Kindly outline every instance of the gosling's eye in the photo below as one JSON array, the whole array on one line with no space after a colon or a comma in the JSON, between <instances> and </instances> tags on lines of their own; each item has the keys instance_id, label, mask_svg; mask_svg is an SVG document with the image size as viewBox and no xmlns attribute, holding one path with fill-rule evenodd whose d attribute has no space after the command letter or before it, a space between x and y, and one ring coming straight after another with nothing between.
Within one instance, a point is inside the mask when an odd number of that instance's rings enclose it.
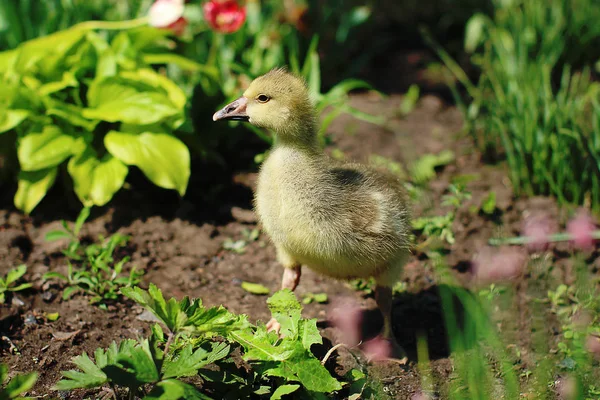
<instances>
[{"instance_id":1,"label":"gosling's eye","mask_svg":"<svg viewBox=\"0 0 600 400\"><path fill-rule=\"evenodd\" d=\"M265 103L269 101L270 99L270 97L264 94L261 94L257 96L256 100L261 103Z\"/></svg>"}]
</instances>

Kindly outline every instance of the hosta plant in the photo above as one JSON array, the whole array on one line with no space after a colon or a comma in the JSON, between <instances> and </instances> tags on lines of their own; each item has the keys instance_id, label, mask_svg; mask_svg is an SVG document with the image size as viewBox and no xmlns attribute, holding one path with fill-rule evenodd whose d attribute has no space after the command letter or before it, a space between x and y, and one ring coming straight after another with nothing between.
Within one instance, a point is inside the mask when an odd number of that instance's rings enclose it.
<instances>
[{"instance_id":1,"label":"hosta plant","mask_svg":"<svg viewBox=\"0 0 600 400\"><path fill-rule=\"evenodd\" d=\"M18 164L18 188L14 198L15 206L29 214L43 198L57 178L70 177L74 191L84 205L105 205L124 184L130 166L136 166L155 184L164 188L177 190L181 195L185 193L190 172L190 157L188 149L173 133L184 121L185 95L176 84L145 62L146 50L166 41L165 32L146 26L144 22L128 21L120 23L90 22L24 43L14 50L0 53L0 85L3 89L0 101L0 137L5 160L11 160L15 147ZM127 28L113 36L95 28Z\"/></svg>"}]
</instances>

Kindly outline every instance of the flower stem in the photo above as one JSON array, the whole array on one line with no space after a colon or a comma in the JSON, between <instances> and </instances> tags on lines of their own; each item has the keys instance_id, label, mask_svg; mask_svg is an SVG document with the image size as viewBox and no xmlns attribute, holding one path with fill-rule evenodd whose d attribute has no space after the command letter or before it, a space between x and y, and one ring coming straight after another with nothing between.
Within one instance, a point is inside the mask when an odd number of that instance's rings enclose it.
<instances>
[{"instance_id":1,"label":"flower stem","mask_svg":"<svg viewBox=\"0 0 600 400\"><path fill-rule=\"evenodd\" d=\"M494 238L490 239L488 243L495 246L507 244L512 245L520 245L527 244L539 241L539 238L537 238L526 236L518 236L520 237L504 238ZM573 240L574 236L568 233L556 233L548 236L544 238L546 242L561 242ZM591 237L596 240L600 239L600 230L596 230L591 233Z\"/></svg>"}]
</instances>

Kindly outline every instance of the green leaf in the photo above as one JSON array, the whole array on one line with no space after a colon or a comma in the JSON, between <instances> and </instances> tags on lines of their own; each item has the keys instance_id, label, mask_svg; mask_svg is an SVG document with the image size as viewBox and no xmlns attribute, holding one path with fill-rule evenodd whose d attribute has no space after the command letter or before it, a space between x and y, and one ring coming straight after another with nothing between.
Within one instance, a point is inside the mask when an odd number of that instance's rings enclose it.
<instances>
[{"instance_id":1,"label":"green leaf","mask_svg":"<svg viewBox=\"0 0 600 400\"><path fill-rule=\"evenodd\" d=\"M484 28L487 23L488 19L484 14L477 13L470 18L467 23L465 30L464 49L469 53L473 53L477 48L484 40Z\"/></svg>"},{"instance_id":2,"label":"green leaf","mask_svg":"<svg viewBox=\"0 0 600 400\"><path fill-rule=\"evenodd\" d=\"M43 128L42 132L30 132L18 142L18 156L22 171L36 171L58 165L72 154L76 139L72 136L64 133L56 126L52 125L48 125Z\"/></svg>"},{"instance_id":3,"label":"green leaf","mask_svg":"<svg viewBox=\"0 0 600 400\"><path fill-rule=\"evenodd\" d=\"M127 165L134 165L141 169L152 182L158 186L169 189L176 189L182 197L185 194L190 174L190 154L188 148L177 138L168 134L148 132L138 133L131 133L111 131L104 137L104 144L110 153Z\"/></svg>"},{"instance_id":4,"label":"green leaf","mask_svg":"<svg viewBox=\"0 0 600 400\"><path fill-rule=\"evenodd\" d=\"M64 275L54 271L50 271L50 272L45 273L42 278L45 281L51 279L59 279L64 281L68 281L68 278Z\"/></svg>"},{"instance_id":5,"label":"green leaf","mask_svg":"<svg viewBox=\"0 0 600 400\"><path fill-rule=\"evenodd\" d=\"M496 193L495 191L491 191L488 195L482 202L481 209L484 213L489 215L493 214L496 208Z\"/></svg>"},{"instance_id":6,"label":"green leaf","mask_svg":"<svg viewBox=\"0 0 600 400\"><path fill-rule=\"evenodd\" d=\"M242 289L250 293L258 295L265 295L270 293L270 290L266 287L260 284L243 281L241 285Z\"/></svg>"},{"instance_id":7,"label":"green leaf","mask_svg":"<svg viewBox=\"0 0 600 400\"><path fill-rule=\"evenodd\" d=\"M149 348L149 344L147 340L143 340L140 345L133 348L126 352L120 352L117 358L117 362L135 373L136 380L141 383L152 383L158 381L160 378L159 374Z\"/></svg>"},{"instance_id":8,"label":"green leaf","mask_svg":"<svg viewBox=\"0 0 600 400\"><path fill-rule=\"evenodd\" d=\"M211 400L211 398L199 392L195 387L175 379L166 379L157 383L150 393L143 398L145 400L177 400L181 399L188 400Z\"/></svg>"},{"instance_id":9,"label":"green leaf","mask_svg":"<svg viewBox=\"0 0 600 400\"><path fill-rule=\"evenodd\" d=\"M61 230L53 230L46 233L44 240L50 242L58 240L67 238L71 238L71 236L68 232Z\"/></svg>"},{"instance_id":10,"label":"green leaf","mask_svg":"<svg viewBox=\"0 0 600 400\"><path fill-rule=\"evenodd\" d=\"M322 338L316 324L317 320L316 319L304 320L305 319L299 321L299 332L298 337L305 349L309 350L313 344L322 344Z\"/></svg>"},{"instance_id":11,"label":"green leaf","mask_svg":"<svg viewBox=\"0 0 600 400\"><path fill-rule=\"evenodd\" d=\"M0 134L8 131L13 129L19 125L30 115L30 111L26 110L8 110L0 108Z\"/></svg>"},{"instance_id":12,"label":"green leaf","mask_svg":"<svg viewBox=\"0 0 600 400\"><path fill-rule=\"evenodd\" d=\"M39 87L37 91L40 96L47 96L53 93L58 92L66 88L71 87L78 87L79 83L75 76L69 71L64 71L61 80L47 83Z\"/></svg>"},{"instance_id":13,"label":"green leaf","mask_svg":"<svg viewBox=\"0 0 600 400\"><path fill-rule=\"evenodd\" d=\"M54 182L57 174L57 168L55 167L45 169L36 171L22 171L19 173L18 188L14 198L14 203L17 208L28 214L32 211L43 198Z\"/></svg>"},{"instance_id":14,"label":"green leaf","mask_svg":"<svg viewBox=\"0 0 600 400\"><path fill-rule=\"evenodd\" d=\"M17 267L10 270L9 271L6 276L6 285L8 286L13 283L17 281L19 279L26 273L27 269L26 264L22 264Z\"/></svg>"},{"instance_id":15,"label":"green leaf","mask_svg":"<svg viewBox=\"0 0 600 400\"><path fill-rule=\"evenodd\" d=\"M121 292L128 297L145 307L164 323L171 332L176 332L183 327L187 320L186 314L182 311L178 302L173 298L166 302L161 292L154 284L150 284L148 292L138 287L130 287L122 288Z\"/></svg>"},{"instance_id":16,"label":"green leaf","mask_svg":"<svg viewBox=\"0 0 600 400\"><path fill-rule=\"evenodd\" d=\"M177 84L165 76L158 73L151 69L139 69L134 72L128 71L124 71L119 75L125 78L134 81L142 82L156 89L162 89L167 95L172 104L177 108L181 110L185 107L187 100L185 93Z\"/></svg>"},{"instance_id":17,"label":"green leaf","mask_svg":"<svg viewBox=\"0 0 600 400\"><path fill-rule=\"evenodd\" d=\"M83 116L83 108L70 104L55 100L55 99L48 98L44 100L47 108L46 113L49 116L55 116L74 126L83 128L86 132L93 132L98 124L99 120L89 120Z\"/></svg>"},{"instance_id":18,"label":"green leaf","mask_svg":"<svg viewBox=\"0 0 600 400\"><path fill-rule=\"evenodd\" d=\"M8 290L14 292L24 290L32 287L33 285L30 283L23 283L23 284L13 287L9 288Z\"/></svg>"},{"instance_id":19,"label":"green leaf","mask_svg":"<svg viewBox=\"0 0 600 400\"><path fill-rule=\"evenodd\" d=\"M81 289L77 286L68 286L70 287L66 287L63 292L62 299L65 300L69 299L70 297L78 291Z\"/></svg>"},{"instance_id":20,"label":"green leaf","mask_svg":"<svg viewBox=\"0 0 600 400\"><path fill-rule=\"evenodd\" d=\"M88 103L90 108L83 110L83 116L90 119L97 119L112 122L122 122L135 125L148 125L157 123L182 114L182 109L173 104L166 92L157 90L141 81L115 76L93 81L88 92Z\"/></svg>"},{"instance_id":21,"label":"green leaf","mask_svg":"<svg viewBox=\"0 0 600 400\"><path fill-rule=\"evenodd\" d=\"M198 348L195 352L192 353L193 346L191 344L186 346L181 352L175 360L166 360L163 365L162 374L163 378L176 378L196 375L199 369L215 361L226 357L229 353L230 346L225 343L218 343L213 348L211 352L209 352L202 348Z\"/></svg>"},{"instance_id":22,"label":"green leaf","mask_svg":"<svg viewBox=\"0 0 600 400\"><path fill-rule=\"evenodd\" d=\"M454 160L454 153L450 150L445 150L436 155L432 154L427 154L418 159L412 166L411 171L412 178L415 183L420 184L426 183L435 177L435 168L446 165Z\"/></svg>"},{"instance_id":23,"label":"green leaf","mask_svg":"<svg viewBox=\"0 0 600 400\"><path fill-rule=\"evenodd\" d=\"M293 292L288 289L282 289L266 300L273 317L281 324L281 335L295 337L298 335L298 326L301 316L302 307L296 298Z\"/></svg>"},{"instance_id":24,"label":"green leaf","mask_svg":"<svg viewBox=\"0 0 600 400\"><path fill-rule=\"evenodd\" d=\"M294 392L300 388L300 385L294 384L285 384L277 387L277 388L273 393L270 398L270 400L281 400L282 396L290 394Z\"/></svg>"},{"instance_id":25,"label":"green leaf","mask_svg":"<svg viewBox=\"0 0 600 400\"><path fill-rule=\"evenodd\" d=\"M18 374L13 378L10 381L6 386L4 390L4 394L8 396L7 398L16 398L18 396L31 389L35 383L37 379L37 375L36 371L28 374Z\"/></svg>"},{"instance_id":26,"label":"green leaf","mask_svg":"<svg viewBox=\"0 0 600 400\"><path fill-rule=\"evenodd\" d=\"M4 364L0 364L0 384L4 384L5 379L6 380L8 373L8 366Z\"/></svg>"},{"instance_id":27,"label":"green leaf","mask_svg":"<svg viewBox=\"0 0 600 400\"><path fill-rule=\"evenodd\" d=\"M89 206L93 205L102 206L108 203L114 195L123 185L128 172L128 167L118 159L107 153L100 161L96 156L96 152L89 145L84 152L77 156L70 158L68 165L68 171L74 182L74 189L79 198L84 205Z\"/></svg>"},{"instance_id":28,"label":"green leaf","mask_svg":"<svg viewBox=\"0 0 600 400\"><path fill-rule=\"evenodd\" d=\"M107 375L88 357L86 353L83 354L74 358L73 363L82 371L73 370L61 372L65 378L59 381L54 388L56 390L69 390L79 388L88 388L99 387L108 381Z\"/></svg>"}]
</instances>

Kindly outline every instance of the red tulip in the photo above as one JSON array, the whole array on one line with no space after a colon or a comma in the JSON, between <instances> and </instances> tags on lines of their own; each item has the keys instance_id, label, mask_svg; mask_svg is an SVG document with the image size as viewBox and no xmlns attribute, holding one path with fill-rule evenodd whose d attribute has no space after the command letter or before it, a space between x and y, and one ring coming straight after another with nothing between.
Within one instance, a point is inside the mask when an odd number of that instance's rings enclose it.
<instances>
[{"instance_id":1,"label":"red tulip","mask_svg":"<svg viewBox=\"0 0 600 400\"><path fill-rule=\"evenodd\" d=\"M233 0L210 0L203 5L205 19L214 30L223 33L232 33L237 31L243 24L246 18L246 11L245 7L239 5L237 1Z\"/></svg>"},{"instance_id":2,"label":"red tulip","mask_svg":"<svg viewBox=\"0 0 600 400\"><path fill-rule=\"evenodd\" d=\"M149 24L152 26L163 29L168 29L177 35L181 35L187 23L187 22L183 16L184 8L184 0L156 0L152 5L149 11Z\"/></svg>"}]
</instances>

